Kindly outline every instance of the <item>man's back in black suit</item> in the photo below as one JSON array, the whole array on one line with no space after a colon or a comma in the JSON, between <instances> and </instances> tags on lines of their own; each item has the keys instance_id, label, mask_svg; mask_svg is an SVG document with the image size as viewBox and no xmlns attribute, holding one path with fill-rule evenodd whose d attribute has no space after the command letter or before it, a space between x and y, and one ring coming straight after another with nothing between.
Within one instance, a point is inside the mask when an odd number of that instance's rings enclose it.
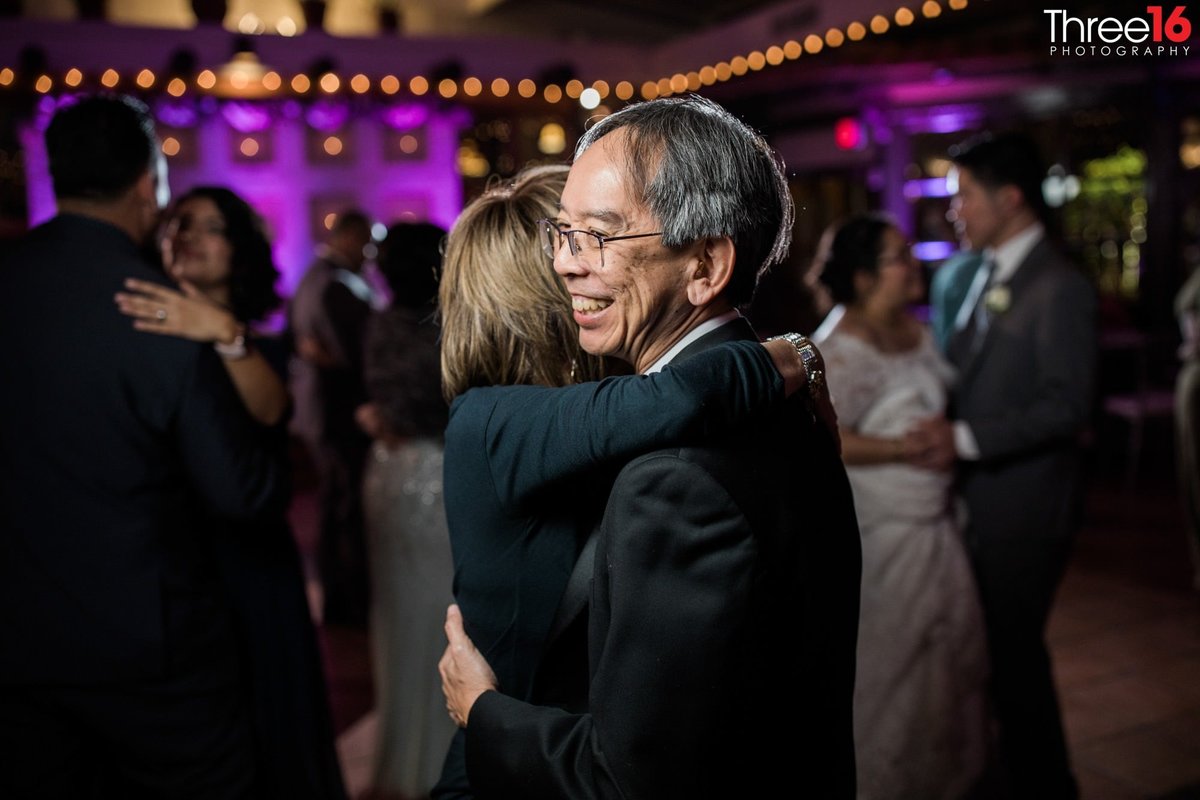
<instances>
[{"instance_id":1,"label":"man's back in black suit","mask_svg":"<svg viewBox=\"0 0 1200 800\"><path fill-rule=\"evenodd\" d=\"M201 344L135 331L112 301L126 278L163 281L139 259L133 235L144 231L137 209L153 183L144 173L117 199L82 203L98 215L65 213L31 232L0 259L0 334L11 344L0 352L0 648L0 745L12 758L0 781L15 796L76 792L98 780L107 792L149 790L180 796L208 791L239 793L250 777L237 683L228 616L211 570L202 511L247 518L282 500L280 467L265 452L215 352ZM112 768L111 776L96 775L101 763Z\"/></svg>"}]
</instances>

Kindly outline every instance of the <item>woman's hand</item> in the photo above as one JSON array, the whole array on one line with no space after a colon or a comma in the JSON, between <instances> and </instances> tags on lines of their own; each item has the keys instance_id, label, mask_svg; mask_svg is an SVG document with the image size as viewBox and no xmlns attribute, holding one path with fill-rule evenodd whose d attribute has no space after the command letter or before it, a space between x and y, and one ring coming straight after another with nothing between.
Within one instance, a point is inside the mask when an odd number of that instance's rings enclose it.
<instances>
[{"instance_id":1,"label":"woman's hand","mask_svg":"<svg viewBox=\"0 0 1200 800\"><path fill-rule=\"evenodd\" d=\"M831 433L839 452L841 451L841 441L837 417L824 377L825 367L823 357L816 345L806 338L807 343L812 349L815 358L807 368L796 346L789 340L779 337L775 337L763 343L784 381L786 395L790 396L797 391L807 388L815 415ZM813 375L819 377L815 385L810 386L808 380L808 368L813 368Z\"/></svg>"},{"instance_id":2,"label":"woman's hand","mask_svg":"<svg viewBox=\"0 0 1200 800\"><path fill-rule=\"evenodd\" d=\"M131 291L115 294L115 302L121 312L134 318L134 327L139 330L205 342L233 343L240 332L240 326L232 313L206 297L193 285L185 281L180 282L180 291L146 281L127 279L124 286Z\"/></svg>"}]
</instances>

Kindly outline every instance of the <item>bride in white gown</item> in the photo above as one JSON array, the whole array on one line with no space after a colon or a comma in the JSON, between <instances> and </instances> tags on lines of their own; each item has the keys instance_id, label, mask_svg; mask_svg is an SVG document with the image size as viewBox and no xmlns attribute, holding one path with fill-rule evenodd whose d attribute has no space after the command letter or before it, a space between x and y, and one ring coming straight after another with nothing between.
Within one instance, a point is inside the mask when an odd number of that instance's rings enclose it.
<instances>
[{"instance_id":1,"label":"bride in white gown","mask_svg":"<svg viewBox=\"0 0 1200 800\"><path fill-rule=\"evenodd\" d=\"M952 473L922 467L921 443L907 432L921 419L944 413L950 369L938 354L928 331L907 312L908 305L922 295L919 269L900 230L884 216L851 217L833 238L821 278L846 311L820 344L826 363L829 386L842 430L843 453L853 490L862 539L863 571L854 718L859 798L953 799L964 795L982 772L986 754L986 658L981 609L952 503Z\"/></svg>"}]
</instances>

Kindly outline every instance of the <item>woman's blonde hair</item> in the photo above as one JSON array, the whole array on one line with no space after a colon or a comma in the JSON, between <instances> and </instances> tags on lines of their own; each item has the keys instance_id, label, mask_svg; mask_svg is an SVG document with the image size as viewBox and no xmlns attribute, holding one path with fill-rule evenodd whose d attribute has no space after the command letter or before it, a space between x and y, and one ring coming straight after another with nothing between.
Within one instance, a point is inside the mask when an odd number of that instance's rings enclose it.
<instances>
[{"instance_id":1,"label":"woman's blonde hair","mask_svg":"<svg viewBox=\"0 0 1200 800\"><path fill-rule=\"evenodd\" d=\"M567 166L546 166L525 170L510 184L489 190L465 208L448 236L439 295L442 336L441 357L443 392L448 400L475 386L530 384L557 386L601 377L601 361L583 352L578 343L578 330L573 320L570 298L543 251L537 221L555 216L568 171Z\"/></svg>"}]
</instances>

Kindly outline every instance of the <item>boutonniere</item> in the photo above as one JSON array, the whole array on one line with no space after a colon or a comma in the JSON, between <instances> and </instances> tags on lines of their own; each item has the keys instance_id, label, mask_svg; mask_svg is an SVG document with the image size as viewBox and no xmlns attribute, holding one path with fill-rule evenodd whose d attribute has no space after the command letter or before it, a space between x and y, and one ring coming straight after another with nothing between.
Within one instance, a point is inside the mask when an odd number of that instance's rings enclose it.
<instances>
[{"instance_id":1,"label":"boutonniere","mask_svg":"<svg viewBox=\"0 0 1200 800\"><path fill-rule=\"evenodd\" d=\"M1009 288L1006 284L997 284L990 288L986 293L984 299L984 304L987 311L992 314L1001 314L1007 311L1011 304L1011 292Z\"/></svg>"}]
</instances>

